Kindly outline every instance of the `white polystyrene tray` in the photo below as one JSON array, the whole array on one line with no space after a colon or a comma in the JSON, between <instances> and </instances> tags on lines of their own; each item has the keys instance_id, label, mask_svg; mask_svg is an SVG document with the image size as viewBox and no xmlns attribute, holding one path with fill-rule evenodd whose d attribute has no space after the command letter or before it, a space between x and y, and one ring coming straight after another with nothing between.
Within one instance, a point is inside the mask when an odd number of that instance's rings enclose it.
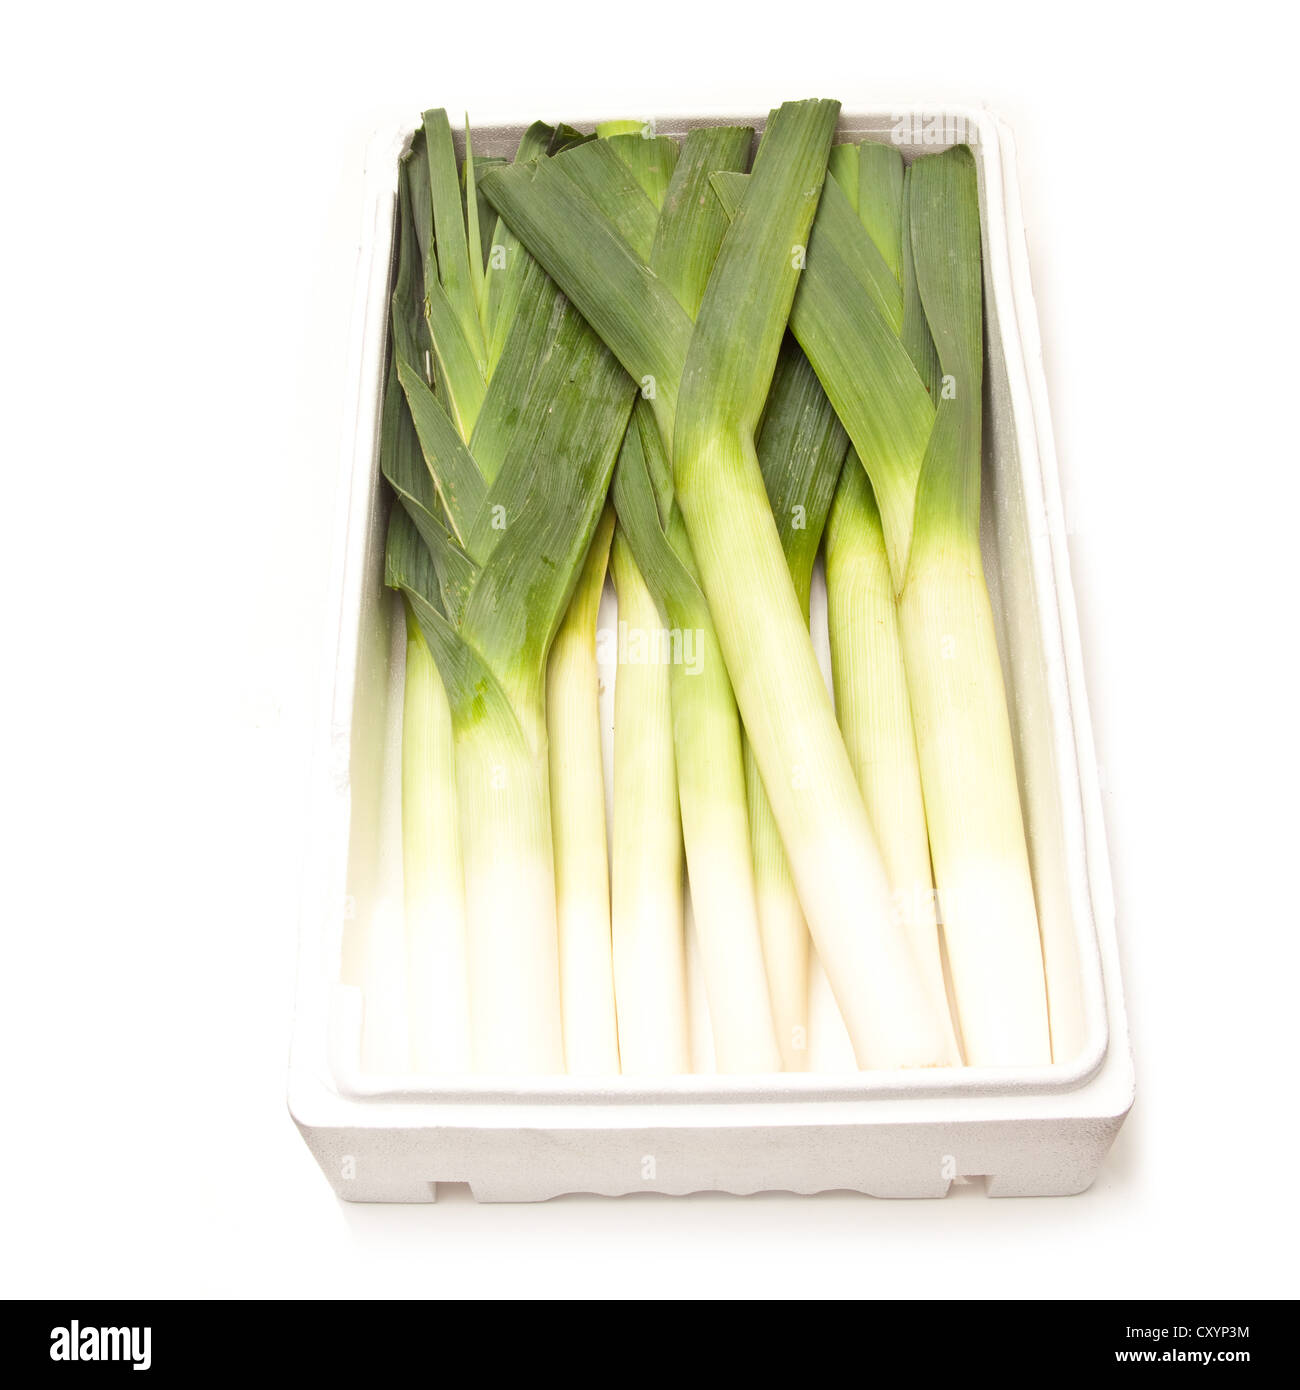
<instances>
[{"instance_id":1,"label":"white polystyrene tray","mask_svg":"<svg viewBox=\"0 0 1300 1390\"><path fill-rule=\"evenodd\" d=\"M813 1070L799 1074L735 1076L712 1074L707 1042L697 1048L697 1074L666 1078L491 1077L425 1078L385 1067L384 1017L401 1012L400 842L395 791L403 642L393 628L394 603L381 584L387 502L377 460L378 409L384 364L397 158L410 132L387 133L371 147L360 258L344 469L303 901L297 1004L289 1084L290 1110L337 1193L348 1200L433 1201L438 1182L468 1183L479 1200L538 1200L574 1190L598 1193L853 1189L881 1196L942 1196L954 1178L984 1175L990 1195L1065 1194L1088 1186L1132 1102L1134 1079L1119 971L1107 859L1053 449L1010 134L987 110L945 108L843 117L839 136L895 139L908 157L965 140L977 156L983 221L987 328L984 547L1008 688L1048 977L1056 1061L1051 1067L859 1073L830 1026L813 1046ZM523 124L475 127L476 153L512 153ZM699 124L763 124L760 117L658 119L658 132L677 135ZM696 990L695 1036L707 1041L701 990ZM600 623L613 621L608 593Z\"/></svg>"}]
</instances>

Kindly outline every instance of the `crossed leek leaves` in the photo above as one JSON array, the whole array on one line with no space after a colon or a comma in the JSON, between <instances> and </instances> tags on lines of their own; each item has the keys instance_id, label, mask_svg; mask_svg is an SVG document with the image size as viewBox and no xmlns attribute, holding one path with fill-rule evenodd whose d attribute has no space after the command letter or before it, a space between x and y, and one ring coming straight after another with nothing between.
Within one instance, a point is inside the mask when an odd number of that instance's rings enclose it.
<instances>
[{"instance_id":1,"label":"crossed leek leaves","mask_svg":"<svg viewBox=\"0 0 1300 1390\"><path fill-rule=\"evenodd\" d=\"M445 112L429 112L401 169L396 281L392 301L392 359L384 400L381 453L383 472L401 500L390 525L386 563L387 581L404 592L442 674L455 722L474 718L489 704L497 714L512 712L522 736L537 753L547 653L599 517L631 405L633 388L614 358L504 225L492 217L477 187L477 170L501 161L466 156L463 194ZM587 137L538 123L523 136L518 157L524 161L558 151Z\"/></svg>"},{"instance_id":2,"label":"crossed leek leaves","mask_svg":"<svg viewBox=\"0 0 1300 1390\"><path fill-rule=\"evenodd\" d=\"M675 142L629 133L602 139L538 122L523 135L510 178L534 178L536 161L583 148L559 164L573 187L575 216L569 248L610 239L652 286L625 323L647 316L661 333L662 350L625 346L619 324L587 306L599 338L484 197L479 176L508 162L467 153L460 180L446 112L430 111L403 161L392 326L393 351L383 410L382 466L403 505L390 537L387 578L409 596L454 701L489 673L507 695L534 697L542 687L547 651L619 458L614 497L643 567L657 572L656 593L686 620L708 622L673 493L671 469L651 417L671 420L682 358L717 247L743 196L751 133L746 127L693 131L679 160ZM773 506L779 529L802 579L820 540L827 478L840 479L839 459L819 445L800 459L787 446L802 435L778 424L798 400L834 438L831 408L842 418L859 455L873 458L872 480L897 585L905 572L921 467L934 425L938 360L918 299L906 236L897 242L897 268L887 256L891 228L866 236L857 214L857 185L837 146L789 322L797 347L787 338L764 417L772 447L758 449L767 484L815 505L792 530L792 506ZM634 395L614 356L645 364L633 429L624 436ZM886 184L894 177L892 162L872 160ZM807 363L830 397L819 399ZM417 534L429 556L412 548ZM483 652L511 654L485 662Z\"/></svg>"}]
</instances>

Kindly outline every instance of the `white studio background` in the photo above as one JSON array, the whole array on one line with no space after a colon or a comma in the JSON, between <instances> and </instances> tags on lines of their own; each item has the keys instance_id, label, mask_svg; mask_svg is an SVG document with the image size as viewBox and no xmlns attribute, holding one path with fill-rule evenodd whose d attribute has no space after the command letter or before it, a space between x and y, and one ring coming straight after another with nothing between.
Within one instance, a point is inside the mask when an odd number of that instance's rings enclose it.
<instances>
[{"instance_id":1,"label":"white studio background","mask_svg":"<svg viewBox=\"0 0 1300 1390\"><path fill-rule=\"evenodd\" d=\"M4 201L0 224L0 560L4 581L3 958L0 1009L3 1293L51 1296L1295 1296L1295 1122L1297 487L1294 18L1284 7L994 4L691 4L444 7L428 4L27 7L10 13L0 60ZM340 1206L286 1116L284 1089L307 759L326 594L363 154L369 133L438 103L479 118L755 109L810 94L862 105L987 101L1016 131L1108 819L1139 1080L1138 1103L1093 1191L1073 1199L991 1202L972 1190L940 1203L892 1203L851 1196L569 1198L536 1207L478 1207L465 1195L423 1209Z\"/></svg>"}]
</instances>

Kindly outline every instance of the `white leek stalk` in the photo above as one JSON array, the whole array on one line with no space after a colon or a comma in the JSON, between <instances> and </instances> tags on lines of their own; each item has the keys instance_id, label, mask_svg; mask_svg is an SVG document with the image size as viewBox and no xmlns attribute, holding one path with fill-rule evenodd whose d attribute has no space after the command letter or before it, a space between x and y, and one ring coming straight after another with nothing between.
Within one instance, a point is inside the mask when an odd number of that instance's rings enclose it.
<instances>
[{"instance_id":1,"label":"white leek stalk","mask_svg":"<svg viewBox=\"0 0 1300 1390\"><path fill-rule=\"evenodd\" d=\"M548 770L544 739L524 736L500 701L490 697L480 718L462 716L457 722L456 759L461 818L467 919L470 925L468 958L471 995L472 1046L475 1069L484 1072L560 1072L565 1069L560 1008L554 865L549 813Z\"/></svg>"},{"instance_id":2,"label":"white leek stalk","mask_svg":"<svg viewBox=\"0 0 1300 1390\"><path fill-rule=\"evenodd\" d=\"M681 1073L691 1071L686 985L682 840L674 750L669 669L664 663L646 660L646 648L656 650L668 638L659 611L622 534L615 533L610 563L617 595L620 634L640 635L641 641L620 640L615 689L612 886L613 960L621 1066L625 1074Z\"/></svg>"},{"instance_id":3,"label":"white leek stalk","mask_svg":"<svg viewBox=\"0 0 1300 1390\"><path fill-rule=\"evenodd\" d=\"M549 742L552 829L554 844L561 998L566 1069L573 1074L613 1074L620 1070L611 945L609 871L598 698L599 676L596 658L596 625L614 521L608 507L594 538L564 620L552 646L548 666L546 707Z\"/></svg>"},{"instance_id":4,"label":"white leek stalk","mask_svg":"<svg viewBox=\"0 0 1300 1390\"><path fill-rule=\"evenodd\" d=\"M805 1071L809 1065L810 937L779 830L764 788L751 745L745 740L747 804L756 900L774 1028L784 1071Z\"/></svg>"},{"instance_id":5,"label":"white leek stalk","mask_svg":"<svg viewBox=\"0 0 1300 1390\"><path fill-rule=\"evenodd\" d=\"M464 899L451 715L442 681L414 614L404 603L407 637L402 732L402 832L410 1033L413 1066L423 1074L465 1073L470 1065Z\"/></svg>"},{"instance_id":6,"label":"white leek stalk","mask_svg":"<svg viewBox=\"0 0 1300 1390\"><path fill-rule=\"evenodd\" d=\"M354 802L363 818L363 838L349 864L349 891L356 908L345 925L341 963L341 981L359 990L361 1008L358 1062L362 1072L390 1076L409 1074L413 1066L411 1002L415 980L402 899L401 804L398 789L401 768L403 711L394 700L384 714L382 763L353 789ZM395 622L388 635L388 659L400 660L405 637Z\"/></svg>"}]
</instances>

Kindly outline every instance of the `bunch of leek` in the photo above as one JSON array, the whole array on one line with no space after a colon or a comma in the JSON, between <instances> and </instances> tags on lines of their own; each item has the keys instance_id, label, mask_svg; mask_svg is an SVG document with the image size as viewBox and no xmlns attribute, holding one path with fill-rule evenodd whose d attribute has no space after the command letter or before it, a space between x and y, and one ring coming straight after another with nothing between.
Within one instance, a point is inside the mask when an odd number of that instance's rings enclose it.
<instances>
[{"instance_id":1,"label":"bunch of leek","mask_svg":"<svg viewBox=\"0 0 1300 1390\"><path fill-rule=\"evenodd\" d=\"M844 155L837 159L847 193L832 178L821 200L789 325L817 372L870 479L871 501L845 468L843 507L857 512L852 528L861 543L878 522L896 602L910 714L915 733L928 839L966 1059L972 1065L1036 1064L1052 1060L1043 965L1004 687L979 545L982 384L982 279L976 170L966 146L922 157L905 174L893 151L867 144L852 175ZM877 781L878 820L899 827L918 823L906 766ZM908 900L923 901L925 880L914 830L895 852L895 872ZM734 210L743 206L743 181L718 179L718 193ZM929 914L920 911L909 924L932 961ZM901 708L896 697L878 690L871 719ZM882 670L895 662L892 652L876 652ZM880 592L878 551L869 587ZM832 522L828 563L840 543ZM861 767L872 761L859 741Z\"/></svg>"},{"instance_id":2,"label":"bunch of leek","mask_svg":"<svg viewBox=\"0 0 1300 1390\"><path fill-rule=\"evenodd\" d=\"M739 717L711 612L702 592L673 492L672 472L654 406L675 391L676 367L657 371L654 361L628 366L643 387L614 477L613 497L629 560L648 590L659 617L653 628L671 633L668 667L673 717L675 765L689 879L718 1067L728 1071L776 1070L782 1063L773 1023L753 882ZM744 165L753 136L747 128L719 128L693 132L678 156L672 142L609 129L600 141L572 149L541 166L498 171L484 183L488 196L504 213L516 188L525 200L551 185L561 191L554 201L544 199L554 240L581 239L554 220L565 217L566 199L585 209L623 265L653 279L686 335L727 224L709 189L712 174ZM514 228L580 307L587 307L519 225ZM626 849L617 824L623 802L616 749L616 850ZM641 987L616 968L621 1010L627 989ZM622 898L616 895L615 950L620 953ZM626 873L616 854L613 871L616 884Z\"/></svg>"},{"instance_id":3,"label":"bunch of leek","mask_svg":"<svg viewBox=\"0 0 1300 1390\"><path fill-rule=\"evenodd\" d=\"M488 198L638 381L653 383L651 410L672 469L676 506L744 723L797 885L799 897L862 1066L939 1065L953 1060L947 1028L907 940L892 920L889 884L845 747L838 731L765 492L754 443L808 239L838 109L834 102L787 103L770 117L744 196L712 266L694 321L613 219L563 169L564 159L490 172L483 182Z\"/></svg>"},{"instance_id":4,"label":"bunch of leek","mask_svg":"<svg viewBox=\"0 0 1300 1390\"><path fill-rule=\"evenodd\" d=\"M427 994L429 970L448 981L432 1010L453 1034L457 970L467 975L472 1066L487 1071L666 1072L689 1070L682 883L685 859L719 1070L766 1071L807 1065L809 944L815 943L861 1067L934 1066L975 1065L1050 1061L1042 962L1006 702L978 546L983 310L974 160L962 147L904 166L897 149L832 144L838 104L806 100L773 111L748 174L753 132L737 126L697 130L680 146L635 123L529 129L513 162L456 154L444 112L428 112L404 165L382 465L399 501L390 524L386 577L403 594L409 635L402 768L409 953ZM619 602L612 859L606 841L595 657L597 611L608 568ZM824 532L835 707L809 638L809 591ZM429 1034L416 1053L455 1058L456 1047ZM949 1015L941 954L940 916L957 1011Z\"/></svg>"},{"instance_id":5,"label":"bunch of leek","mask_svg":"<svg viewBox=\"0 0 1300 1390\"><path fill-rule=\"evenodd\" d=\"M552 771L567 811L566 772L549 764L546 707L548 656L576 587L584 580L579 604L589 602L604 568L600 539L583 578L632 400L631 385L617 363L539 267L517 244L483 238L474 157L467 149L463 193L445 113L429 112L404 163L400 195L398 268L393 301L393 360L425 466L404 454L390 456L388 477L401 503L389 525L388 581L401 589L443 681L453 735L466 925L472 1061L477 1070L559 1072L565 1065L557 920L577 923L588 904L584 883L561 871L562 885L582 898L557 910L555 847L551 815ZM613 988L607 968L580 975L574 1008L598 1009L583 991ZM566 137L536 126L525 137L521 157L538 156ZM590 795L590 767L573 769L575 805ZM560 836L562 866L568 842Z\"/></svg>"}]
</instances>

